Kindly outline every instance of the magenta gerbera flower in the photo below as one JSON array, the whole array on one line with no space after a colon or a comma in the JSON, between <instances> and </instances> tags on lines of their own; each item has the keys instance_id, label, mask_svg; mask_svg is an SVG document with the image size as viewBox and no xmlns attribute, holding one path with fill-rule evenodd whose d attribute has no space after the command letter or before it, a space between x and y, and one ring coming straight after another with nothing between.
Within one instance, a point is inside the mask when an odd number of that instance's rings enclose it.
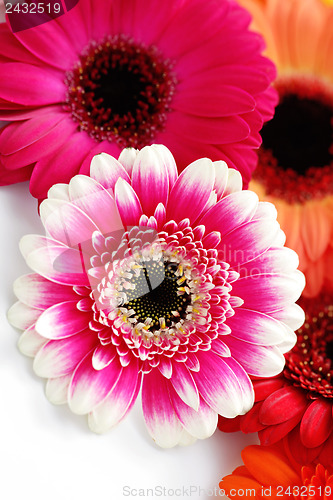
<instances>
[{"instance_id":1,"label":"magenta gerbera flower","mask_svg":"<svg viewBox=\"0 0 333 500\"><path fill-rule=\"evenodd\" d=\"M51 184L68 181L77 173L88 174L92 157L102 151L118 157L124 147L140 148L154 142L165 144L173 151L180 171L197 158L207 155L214 160L226 160L229 166L240 170L246 184L256 163L255 148L261 144L259 132L264 120L272 117L276 93L269 86L276 73L273 64L261 55L263 39L248 30L250 15L232 0L174 0L162 2L155 0L80 0L78 5L64 16L34 28L12 34L7 24L0 25L0 118L11 122L0 134L1 163L0 185L31 179L31 192L35 197L44 198Z\"/></svg>"},{"instance_id":2,"label":"magenta gerbera flower","mask_svg":"<svg viewBox=\"0 0 333 500\"><path fill-rule=\"evenodd\" d=\"M46 393L53 403L67 403L76 414L89 414L89 426L100 433L113 426L125 416L136 399L142 383L142 408L149 432L159 445L168 447L197 438L206 438L215 431L218 414L231 418L248 411L255 401L249 375L274 376L282 371L284 364L284 352L294 345L296 339L293 329L303 322L302 310L294 304L304 287L304 276L297 270L298 258L294 252L284 247L284 236L277 222L273 204L259 203L256 193L242 190L241 175L221 161L199 160L189 165L178 178L176 165L170 151L163 146L147 146L139 152L133 149L124 150L118 160L104 153L93 158L90 177L77 174L68 184L58 184L52 187L39 208L47 236L27 235L21 241L21 251L34 273L19 278L13 287L19 300L9 311L10 323L24 331L18 344L24 353L35 357L34 368L37 374L48 379Z\"/></svg>"}]
</instances>

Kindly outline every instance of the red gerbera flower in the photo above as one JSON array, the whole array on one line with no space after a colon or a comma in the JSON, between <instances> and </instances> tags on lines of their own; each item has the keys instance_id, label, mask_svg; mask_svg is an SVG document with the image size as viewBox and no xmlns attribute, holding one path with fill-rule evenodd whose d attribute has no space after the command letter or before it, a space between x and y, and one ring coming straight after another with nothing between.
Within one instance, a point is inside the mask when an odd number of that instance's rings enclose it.
<instances>
[{"instance_id":1,"label":"red gerbera flower","mask_svg":"<svg viewBox=\"0 0 333 500\"><path fill-rule=\"evenodd\" d=\"M315 300L302 298L300 302L306 313L306 320L304 324L297 332L298 341L293 349L285 355L286 365L282 374L275 378L259 379L253 381L255 392L255 405L245 416L232 420L220 418L219 429L228 432L241 429L244 433L259 432L259 437L262 444L269 445L283 439L296 460L300 463L308 463L316 459L325 465L332 463L333 449L333 294L325 292Z\"/></svg>"}]
</instances>

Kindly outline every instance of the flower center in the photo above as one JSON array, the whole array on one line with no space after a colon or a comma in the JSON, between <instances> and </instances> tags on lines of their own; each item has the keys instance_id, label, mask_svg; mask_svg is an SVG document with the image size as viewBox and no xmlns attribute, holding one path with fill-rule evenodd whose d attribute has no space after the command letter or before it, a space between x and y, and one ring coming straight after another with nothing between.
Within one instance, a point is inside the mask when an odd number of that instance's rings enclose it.
<instances>
[{"instance_id":1,"label":"flower center","mask_svg":"<svg viewBox=\"0 0 333 500\"><path fill-rule=\"evenodd\" d=\"M254 177L264 184L268 194L284 198L289 202L305 202L308 198L322 197L333 192L333 90L321 82L312 78L281 78L276 85L280 97L280 101L276 109L274 118L264 125L261 133L263 141L259 157L259 165Z\"/></svg>"},{"instance_id":2,"label":"flower center","mask_svg":"<svg viewBox=\"0 0 333 500\"><path fill-rule=\"evenodd\" d=\"M144 267L141 267L139 276L133 275L130 281L131 287L127 292L127 296L128 302L123 305L128 309L134 311L134 318L139 322L147 322L147 318L149 318L150 331L154 332L162 328L171 327L173 319L185 320L187 308L191 302L190 296L184 292L187 285L187 279L182 277L180 271L180 266L175 263L171 263L167 261L163 262L148 261L144 263ZM149 287L149 293L145 292Z\"/></svg>"},{"instance_id":3,"label":"flower center","mask_svg":"<svg viewBox=\"0 0 333 500\"><path fill-rule=\"evenodd\" d=\"M133 147L140 148L152 141L157 131L162 129L164 125L176 84L176 80L171 70L172 66L170 62L164 59L155 47L146 47L122 35L108 36L98 43L93 41L81 55L75 67L66 76L67 94L66 109L71 112L74 120L78 122L80 131L85 131L97 141L105 141L115 142L121 147Z\"/></svg>"},{"instance_id":4,"label":"flower center","mask_svg":"<svg viewBox=\"0 0 333 500\"><path fill-rule=\"evenodd\" d=\"M304 303L302 305L306 311L306 320L304 324L297 332L298 339L297 343L290 353L286 354L286 365L284 374L287 378L293 380L294 386L300 386L310 391L310 397L319 394L328 398L333 398L333 301L331 296L323 294L318 300L320 307L316 306L310 299L303 299Z\"/></svg>"}]
</instances>

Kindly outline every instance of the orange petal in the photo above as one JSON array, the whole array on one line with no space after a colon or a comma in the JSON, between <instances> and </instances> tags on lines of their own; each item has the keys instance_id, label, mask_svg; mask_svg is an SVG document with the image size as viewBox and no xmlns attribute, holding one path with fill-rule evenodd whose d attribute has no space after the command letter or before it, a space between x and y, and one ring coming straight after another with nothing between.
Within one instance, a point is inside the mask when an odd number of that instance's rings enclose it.
<instances>
[{"instance_id":1,"label":"orange petal","mask_svg":"<svg viewBox=\"0 0 333 500\"><path fill-rule=\"evenodd\" d=\"M286 487L301 484L301 479L294 469L287 463L286 458L275 450L269 447L254 445L252 445L245 448L242 452L243 461L248 470L259 483L265 486L281 486Z\"/></svg>"},{"instance_id":2,"label":"orange petal","mask_svg":"<svg viewBox=\"0 0 333 500\"><path fill-rule=\"evenodd\" d=\"M226 494L231 498L236 499L240 499L244 500L244 492L246 491L253 490L257 491L261 490L261 486L258 482L253 479L246 477L232 474L223 478L219 485L220 489L225 491ZM251 494L252 498L255 498L255 495Z\"/></svg>"},{"instance_id":3,"label":"orange petal","mask_svg":"<svg viewBox=\"0 0 333 500\"><path fill-rule=\"evenodd\" d=\"M301 236L303 240L305 251L311 261L314 262L318 260L325 252L329 243L331 234L331 226L328 218L326 215L326 208L319 202L308 202L303 207L301 211Z\"/></svg>"}]
</instances>

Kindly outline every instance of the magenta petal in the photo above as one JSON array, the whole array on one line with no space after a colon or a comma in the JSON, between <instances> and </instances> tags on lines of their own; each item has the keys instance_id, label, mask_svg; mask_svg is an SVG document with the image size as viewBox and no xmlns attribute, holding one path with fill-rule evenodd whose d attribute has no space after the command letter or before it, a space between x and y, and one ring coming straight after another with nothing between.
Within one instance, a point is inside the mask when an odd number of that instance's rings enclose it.
<instances>
[{"instance_id":1,"label":"magenta petal","mask_svg":"<svg viewBox=\"0 0 333 500\"><path fill-rule=\"evenodd\" d=\"M137 195L133 189L127 182L120 178L119 178L115 186L115 198L119 213L123 223L125 227L128 226L133 226L137 225L142 214L142 208L139 199Z\"/></svg>"},{"instance_id":2,"label":"magenta petal","mask_svg":"<svg viewBox=\"0 0 333 500\"><path fill-rule=\"evenodd\" d=\"M17 124L16 123L6 127L2 132L0 136L0 147L2 155L10 155L38 141L49 133L66 115L62 110L55 109L53 112L51 108L50 113L37 114L30 119Z\"/></svg>"},{"instance_id":3,"label":"magenta petal","mask_svg":"<svg viewBox=\"0 0 333 500\"><path fill-rule=\"evenodd\" d=\"M199 373L193 372L193 376L200 394L205 401L214 411L227 418L233 418L243 412L243 395L240 383L232 369L228 365L225 359L218 356L212 352L199 351L197 354L200 364L200 369Z\"/></svg>"},{"instance_id":4,"label":"magenta petal","mask_svg":"<svg viewBox=\"0 0 333 500\"><path fill-rule=\"evenodd\" d=\"M63 70L67 70L71 68L76 60L77 56L73 47L66 35L66 32L61 28L61 24L56 21L50 21L35 28L23 30L15 34L15 36L20 42L26 48L39 59L50 65ZM88 40L82 40L82 49L86 44Z\"/></svg>"},{"instance_id":5,"label":"magenta petal","mask_svg":"<svg viewBox=\"0 0 333 500\"><path fill-rule=\"evenodd\" d=\"M97 405L103 401L117 383L123 370L119 362L115 360L103 370L97 371L93 368L91 354L88 354L77 367L74 373L69 387L68 398L68 403L71 410L77 414L86 414L93 410Z\"/></svg>"},{"instance_id":6,"label":"magenta petal","mask_svg":"<svg viewBox=\"0 0 333 500\"><path fill-rule=\"evenodd\" d=\"M226 324L232 329L232 337L259 345L276 345L282 342L286 336L285 328L281 323L270 316L260 312L247 309L241 307L235 309L235 315L227 319Z\"/></svg>"},{"instance_id":7,"label":"magenta petal","mask_svg":"<svg viewBox=\"0 0 333 500\"><path fill-rule=\"evenodd\" d=\"M52 282L44 278L38 274L30 274L19 277L15 282L13 286L15 295L19 298L20 301L31 307L43 310L59 302L73 301L78 298L72 288L72 287L60 285Z\"/></svg>"},{"instance_id":8,"label":"magenta petal","mask_svg":"<svg viewBox=\"0 0 333 500\"><path fill-rule=\"evenodd\" d=\"M72 120L68 119L67 115L63 114L62 119L37 141L33 142L25 147L12 154L3 156L3 162L6 168L14 169L22 167L40 160L41 156L41 151L46 150L48 154L48 158L52 157L52 162L56 162L56 152L58 148L63 149L64 145L70 136L74 133L76 126ZM48 171L49 181L48 187L50 188L52 176L53 178L52 168ZM17 132L19 133L21 127L17 124L18 129ZM33 172L35 176L36 167ZM43 181L40 178L40 183Z\"/></svg>"},{"instance_id":9,"label":"magenta petal","mask_svg":"<svg viewBox=\"0 0 333 500\"><path fill-rule=\"evenodd\" d=\"M66 119L61 124L66 127L62 132L62 139L64 142L59 150L59 142L56 138L56 135L52 135L57 151L39 159L33 171L30 183L30 190L33 195L38 198L45 198L49 188L56 182L68 183L73 175L77 174L84 159L93 146L94 142L85 132L75 132L71 127L76 128L76 124L71 120ZM46 151L50 152L49 145Z\"/></svg>"},{"instance_id":10,"label":"magenta petal","mask_svg":"<svg viewBox=\"0 0 333 500\"><path fill-rule=\"evenodd\" d=\"M285 358L279 349L274 346L267 346L255 345L232 337L232 333L224 339L230 350L233 357L245 368L246 372L253 376L264 377L269 377L277 375L283 370L285 363Z\"/></svg>"},{"instance_id":11,"label":"magenta petal","mask_svg":"<svg viewBox=\"0 0 333 500\"><path fill-rule=\"evenodd\" d=\"M199 395L198 390L191 373L184 363L177 362L173 362L173 366L172 375L170 381L172 385L179 397L183 400L185 404L197 411L199 406Z\"/></svg>"},{"instance_id":12,"label":"magenta petal","mask_svg":"<svg viewBox=\"0 0 333 500\"><path fill-rule=\"evenodd\" d=\"M233 193L222 199L205 214L200 221L206 228L206 234L211 231L219 231L223 236L242 224L251 220L255 212L258 205L258 197L254 192L248 191L241 191Z\"/></svg>"},{"instance_id":13,"label":"magenta petal","mask_svg":"<svg viewBox=\"0 0 333 500\"><path fill-rule=\"evenodd\" d=\"M251 111L255 108L255 100L249 93L238 87L226 85L219 85L207 90L207 85L204 83L188 89L184 92L177 92L172 103L174 109L186 113L204 117L214 117L231 116L244 113Z\"/></svg>"},{"instance_id":14,"label":"magenta petal","mask_svg":"<svg viewBox=\"0 0 333 500\"><path fill-rule=\"evenodd\" d=\"M110 364L117 355L116 346L108 344L109 345L98 345L94 351L92 358L92 365L95 370L101 370Z\"/></svg>"},{"instance_id":15,"label":"magenta petal","mask_svg":"<svg viewBox=\"0 0 333 500\"><path fill-rule=\"evenodd\" d=\"M130 178L128 174L122 164L112 156L108 154L104 153L100 153L93 157L90 168L90 173L91 177L100 183L107 190L111 189L113 191L118 178L121 178L130 183Z\"/></svg>"},{"instance_id":16,"label":"magenta petal","mask_svg":"<svg viewBox=\"0 0 333 500\"><path fill-rule=\"evenodd\" d=\"M63 302L53 306L44 311L39 318L36 324L36 329L39 334L48 339L61 339L69 337L84 330L88 325L92 315L91 313L84 313L76 308L76 302Z\"/></svg>"},{"instance_id":17,"label":"magenta petal","mask_svg":"<svg viewBox=\"0 0 333 500\"><path fill-rule=\"evenodd\" d=\"M233 283L233 295L240 297L244 300L244 308L256 310L266 313L270 313L281 309L296 301L299 297L304 287L305 282L304 277L298 270L291 274L268 274L252 275L240 278Z\"/></svg>"},{"instance_id":18,"label":"magenta petal","mask_svg":"<svg viewBox=\"0 0 333 500\"><path fill-rule=\"evenodd\" d=\"M146 145L137 155L133 166L132 175L132 186L140 200L143 211L147 216L153 215L156 208L160 202L165 206L168 200L169 188L169 184L168 173L165 165L157 150Z\"/></svg>"},{"instance_id":19,"label":"magenta petal","mask_svg":"<svg viewBox=\"0 0 333 500\"><path fill-rule=\"evenodd\" d=\"M165 448L169 448L177 445L180 440L183 428L179 421L172 404L169 393L169 388L170 382L163 377L156 368L144 376L142 387L142 404L143 412L148 431L151 436L158 445Z\"/></svg>"},{"instance_id":20,"label":"magenta petal","mask_svg":"<svg viewBox=\"0 0 333 500\"><path fill-rule=\"evenodd\" d=\"M241 388L243 405L242 414L245 414L253 407L255 398L253 386L251 379L246 371L237 360L232 357L224 358L226 363L236 376Z\"/></svg>"},{"instance_id":21,"label":"magenta petal","mask_svg":"<svg viewBox=\"0 0 333 500\"><path fill-rule=\"evenodd\" d=\"M28 266L37 273L53 282L66 285L75 285L90 286L88 277L84 270L82 260L82 255L78 250L70 249L49 239L32 235L28 235L21 239L21 250L26 259ZM32 251L29 251L29 245L33 245L35 240L38 246L37 249L32 248ZM25 256L25 251L28 254Z\"/></svg>"},{"instance_id":22,"label":"magenta petal","mask_svg":"<svg viewBox=\"0 0 333 500\"><path fill-rule=\"evenodd\" d=\"M180 421L187 431L193 436L199 439L204 439L210 437L216 429L218 418L218 414L209 407L201 397L197 411L185 404L181 398L174 391L170 391L173 406Z\"/></svg>"},{"instance_id":23,"label":"magenta petal","mask_svg":"<svg viewBox=\"0 0 333 500\"><path fill-rule=\"evenodd\" d=\"M126 415L135 402L141 385L142 374L138 372L138 362L136 358L133 358L133 360L127 367L123 369L119 379L117 383L114 387L111 392L101 404L89 414L89 427L95 432L101 433L106 431L120 422Z\"/></svg>"},{"instance_id":24,"label":"magenta petal","mask_svg":"<svg viewBox=\"0 0 333 500\"><path fill-rule=\"evenodd\" d=\"M279 224L275 220L265 219L263 220L249 221L240 226L237 227L223 237L220 245L221 253L223 252L222 258L232 266L235 266L240 263L251 261L266 251L270 247L280 228Z\"/></svg>"},{"instance_id":25,"label":"magenta petal","mask_svg":"<svg viewBox=\"0 0 333 500\"><path fill-rule=\"evenodd\" d=\"M174 185L170 193L167 208L167 218L178 222L183 219L185 214L189 218L192 223L199 217L208 201L213 189L215 177L215 171L212 162L208 159L204 158L196 161L189 165L181 174ZM193 203L193 193L195 193L195 203Z\"/></svg>"},{"instance_id":26,"label":"magenta petal","mask_svg":"<svg viewBox=\"0 0 333 500\"><path fill-rule=\"evenodd\" d=\"M123 229L123 225L116 207L116 204L111 193L100 184L93 179L82 175L78 175L73 177L69 184L69 193L71 201L90 217L90 218L100 230L104 234L118 231Z\"/></svg>"},{"instance_id":27,"label":"magenta petal","mask_svg":"<svg viewBox=\"0 0 333 500\"><path fill-rule=\"evenodd\" d=\"M76 206L63 200L51 199L45 199L40 206L40 213L43 224L48 233L53 238L65 244L70 247L72 247L91 239L93 233L100 230L89 217L81 210Z\"/></svg>"},{"instance_id":28,"label":"magenta petal","mask_svg":"<svg viewBox=\"0 0 333 500\"><path fill-rule=\"evenodd\" d=\"M66 339L51 340L42 347L37 354L34 361L34 369L37 375L43 377L52 378L64 375L73 371L82 359L91 351L98 341L97 337L94 332L88 329Z\"/></svg>"},{"instance_id":29,"label":"magenta petal","mask_svg":"<svg viewBox=\"0 0 333 500\"><path fill-rule=\"evenodd\" d=\"M6 100L28 106L33 106L51 104L64 102L65 99L66 89L61 73L53 72L49 70L23 63L5 63L0 65L1 74L4 75L0 80L0 97Z\"/></svg>"}]
</instances>

